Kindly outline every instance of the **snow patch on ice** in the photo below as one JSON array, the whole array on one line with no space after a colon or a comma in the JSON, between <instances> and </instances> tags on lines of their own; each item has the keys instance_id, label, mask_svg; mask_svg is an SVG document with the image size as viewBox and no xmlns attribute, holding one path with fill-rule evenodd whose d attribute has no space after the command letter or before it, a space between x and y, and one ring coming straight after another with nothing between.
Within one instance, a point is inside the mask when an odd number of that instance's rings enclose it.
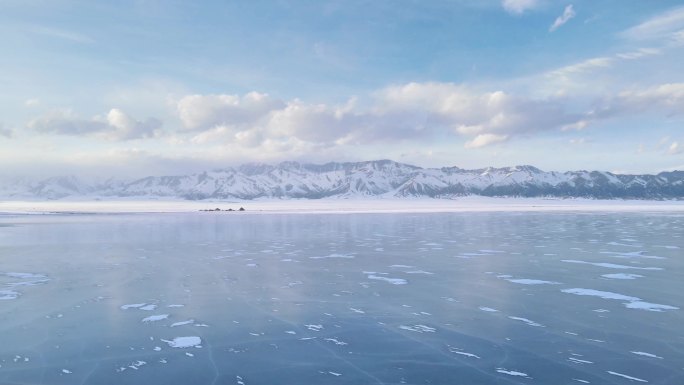
<instances>
[{"instance_id":1,"label":"snow patch on ice","mask_svg":"<svg viewBox=\"0 0 684 385\"><path fill-rule=\"evenodd\" d=\"M425 325L419 324L411 326L401 325L400 324L399 328L405 330L421 333L424 333L428 332L432 333L436 331L436 329Z\"/></svg>"},{"instance_id":2,"label":"snow patch on ice","mask_svg":"<svg viewBox=\"0 0 684 385\"><path fill-rule=\"evenodd\" d=\"M177 348L186 348L198 346L202 344L201 338L197 336L187 336L183 337L177 337L172 340L166 340L162 339L162 341L167 343L170 347Z\"/></svg>"},{"instance_id":3,"label":"snow patch on ice","mask_svg":"<svg viewBox=\"0 0 684 385\"><path fill-rule=\"evenodd\" d=\"M308 257L311 259L327 259L336 258L347 259L351 259L356 258L352 255L344 254L339 254L333 253L335 254L332 254L324 256L320 256Z\"/></svg>"},{"instance_id":4,"label":"snow patch on ice","mask_svg":"<svg viewBox=\"0 0 684 385\"><path fill-rule=\"evenodd\" d=\"M633 280L634 279L643 277L643 275L635 274L620 273L616 273L614 274L605 274L601 275L602 277L610 279Z\"/></svg>"},{"instance_id":5,"label":"snow patch on ice","mask_svg":"<svg viewBox=\"0 0 684 385\"><path fill-rule=\"evenodd\" d=\"M193 319L189 319L191 320L176 322L171 324L170 327L176 327L185 325L194 323L195 322Z\"/></svg>"},{"instance_id":6,"label":"snow patch on ice","mask_svg":"<svg viewBox=\"0 0 684 385\"><path fill-rule=\"evenodd\" d=\"M20 293L12 290L0 290L0 300L12 300L18 298L20 295Z\"/></svg>"},{"instance_id":7,"label":"snow patch on ice","mask_svg":"<svg viewBox=\"0 0 684 385\"><path fill-rule=\"evenodd\" d=\"M374 274L368 274L367 277L368 279L375 280L384 281L394 285L404 285L408 283L408 281L404 279L400 278L393 278L381 276Z\"/></svg>"},{"instance_id":8,"label":"snow patch on ice","mask_svg":"<svg viewBox=\"0 0 684 385\"><path fill-rule=\"evenodd\" d=\"M623 374L616 372L610 371L608 371L606 372L612 375L617 376L634 381L647 383L649 381L642 379L638 378Z\"/></svg>"},{"instance_id":9,"label":"snow patch on ice","mask_svg":"<svg viewBox=\"0 0 684 385\"><path fill-rule=\"evenodd\" d=\"M336 345L345 346L343 345L348 345L348 343L339 340L335 338L324 338L325 341L333 342Z\"/></svg>"},{"instance_id":10,"label":"snow patch on ice","mask_svg":"<svg viewBox=\"0 0 684 385\"><path fill-rule=\"evenodd\" d=\"M600 254L610 254L611 257L618 258L622 258L626 259L633 258L658 259L667 259L664 257L650 255L646 255L644 251L628 252L611 252L605 251Z\"/></svg>"},{"instance_id":11,"label":"snow patch on ice","mask_svg":"<svg viewBox=\"0 0 684 385\"><path fill-rule=\"evenodd\" d=\"M561 290L562 292L572 294L583 296L594 296L605 299L627 301L623 303L627 308L645 310L657 312L665 310L678 310L679 308L673 306L644 302L641 298L623 295L616 293L591 289L575 288L567 289Z\"/></svg>"},{"instance_id":12,"label":"snow patch on ice","mask_svg":"<svg viewBox=\"0 0 684 385\"><path fill-rule=\"evenodd\" d=\"M623 265L618 264L606 263L597 263L578 260L560 260L563 262L569 263L584 264L593 265L599 267L609 268L616 269L628 269L649 270L663 270L662 268L656 267L643 267Z\"/></svg>"},{"instance_id":13,"label":"snow patch on ice","mask_svg":"<svg viewBox=\"0 0 684 385\"><path fill-rule=\"evenodd\" d=\"M658 312L665 310L678 310L679 308L674 306L659 304L652 303L641 301L633 301L635 302L626 303L625 305L627 308L644 310Z\"/></svg>"},{"instance_id":14,"label":"snow patch on ice","mask_svg":"<svg viewBox=\"0 0 684 385\"><path fill-rule=\"evenodd\" d=\"M481 310L487 312L498 312L498 310L488 307L487 307L482 306L478 308Z\"/></svg>"},{"instance_id":15,"label":"snow patch on ice","mask_svg":"<svg viewBox=\"0 0 684 385\"><path fill-rule=\"evenodd\" d=\"M410 274L421 274L430 275L434 275L434 273L422 270L416 270L414 271L408 271L405 273Z\"/></svg>"},{"instance_id":16,"label":"snow patch on ice","mask_svg":"<svg viewBox=\"0 0 684 385\"><path fill-rule=\"evenodd\" d=\"M512 370L508 370L504 368L497 368L496 370L498 373L507 374L507 375L520 377L531 378L526 373L518 371Z\"/></svg>"},{"instance_id":17,"label":"snow patch on ice","mask_svg":"<svg viewBox=\"0 0 684 385\"><path fill-rule=\"evenodd\" d=\"M481 357L475 354L467 352L461 351L463 350L455 347L449 346L448 347L449 351L452 353L468 357L473 358L480 359Z\"/></svg>"},{"instance_id":18,"label":"snow patch on ice","mask_svg":"<svg viewBox=\"0 0 684 385\"><path fill-rule=\"evenodd\" d=\"M32 286L44 284L49 281L48 277L46 275L40 274L17 272L5 272L7 273L0 272L0 277L4 276L12 280L22 280L17 282L6 282L2 285L7 289L0 289L0 300L13 300L20 297L21 293L12 289L22 286Z\"/></svg>"},{"instance_id":19,"label":"snow patch on ice","mask_svg":"<svg viewBox=\"0 0 684 385\"><path fill-rule=\"evenodd\" d=\"M523 279L503 278L506 280L513 283L528 285L541 285L545 284L556 285L560 284L559 282L542 280L534 279L529 279L521 278Z\"/></svg>"},{"instance_id":20,"label":"snow patch on ice","mask_svg":"<svg viewBox=\"0 0 684 385\"><path fill-rule=\"evenodd\" d=\"M510 316L507 318L514 320L520 321L525 323L530 326L541 327L545 327L545 326L539 323L533 321L526 318L511 316Z\"/></svg>"},{"instance_id":21,"label":"snow patch on ice","mask_svg":"<svg viewBox=\"0 0 684 385\"><path fill-rule=\"evenodd\" d=\"M575 363L586 364L593 364L593 362L591 361L579 359L573 357L569 357L568 360Z\"/></svg>"},{"instance_id":22,"label":"snow patch on ice","mask_svg":"<svg viewBox=\"0 0 684 385\"><path fill-rule=\"evenodd\" d=\"M141 322L147 323L150 322L154 322L166 319L169 317L169 314L161 314L159 315L155 315L144 318L143 318Z\"/></svg>"},{"instance_id":23,"label":"snow patch on ice","mask_svg":"<svg viewBox=\"0 0 684 385\"><path fill-rule=\"evenodd\" d=\"M572 294L583 296L594 296L599 297L605 299L622 300L627 301L640 301L640 298L636 297L628 296L616 293L591 289L577 288L570 289L561 290L562 292Z\"/></svg>"}]
</instances>

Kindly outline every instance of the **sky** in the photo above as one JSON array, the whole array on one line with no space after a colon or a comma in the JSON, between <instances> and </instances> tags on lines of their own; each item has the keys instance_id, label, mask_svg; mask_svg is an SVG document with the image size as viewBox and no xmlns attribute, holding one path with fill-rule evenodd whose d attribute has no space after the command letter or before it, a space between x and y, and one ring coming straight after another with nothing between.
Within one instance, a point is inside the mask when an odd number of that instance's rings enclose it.
<instances>
[{"instance_id":1,"label":"sky","mask_svg":"<svg viewBox=\"0 0 684 385\"><path fill-rule=\"evenodd\" d=\"M680 0L460 0L226 1L124 0L116 1L64 0L1 0L0 11L0 175L100 175L123 176L174 175L251 163L355 161L386 159L427 167L457 166L465 168L530 164L545 170L602 170L624 173L651 173L684 168L684 5Z\"/></svg>"}]
</instances>

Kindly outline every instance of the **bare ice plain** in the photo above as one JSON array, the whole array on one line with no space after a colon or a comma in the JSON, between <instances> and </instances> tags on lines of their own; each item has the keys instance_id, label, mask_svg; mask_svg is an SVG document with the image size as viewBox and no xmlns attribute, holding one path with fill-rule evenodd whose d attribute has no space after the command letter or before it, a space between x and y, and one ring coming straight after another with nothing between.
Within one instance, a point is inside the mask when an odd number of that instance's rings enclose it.
<instances>
[{"instance_id":1,"label":"bare ice plain","mask_svg":"<svg viewBox=\"0 0 684 385\"><path fill-rule=\"evenodd\" d=\"M541 210L363 213L336 214L267 212L256 215L220 212L17 215L0 215L0 384L585 384L684 384L684 213L665 210L631 212L610 210Z\"/></svg>"}]
</instances>

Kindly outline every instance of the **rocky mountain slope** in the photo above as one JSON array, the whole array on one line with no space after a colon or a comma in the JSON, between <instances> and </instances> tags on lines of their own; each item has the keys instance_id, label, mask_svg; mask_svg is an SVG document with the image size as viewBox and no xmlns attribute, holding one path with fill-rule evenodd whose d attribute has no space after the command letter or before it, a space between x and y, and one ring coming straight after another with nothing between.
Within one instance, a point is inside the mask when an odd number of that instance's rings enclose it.
<instances>
[{"instance_id":1,"label":"rocky mountain slope","mask_svg":"<svg viewBox=\"0 0 684 385\"><path fill-rule=\"evenodd\" d=\"M465 195L537 197L579 197L601 199L627 198L636 199L684 199L684 171L663 172L656 175L622 175L598 171L546 172L531 166L522 166L468 170L455 167L423 168L387 160L348 163L302 164L295 162L284 162L276 165L252 164L189 175L165 176L152 176L136 180L115 179L88 181L71 176L33 180L25 178L0 179L0 199L60 199L70 197L112 198L117 197L205 199L307 198L314 199L329 197L423 197L446 198Z\"/></svg>"}]
</instances>

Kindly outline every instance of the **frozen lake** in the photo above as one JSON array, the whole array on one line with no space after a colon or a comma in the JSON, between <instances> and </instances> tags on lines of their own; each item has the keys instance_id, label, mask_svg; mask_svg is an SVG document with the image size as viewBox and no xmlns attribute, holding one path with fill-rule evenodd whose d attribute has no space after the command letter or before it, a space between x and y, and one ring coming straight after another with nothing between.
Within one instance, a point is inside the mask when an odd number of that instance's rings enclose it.
<instances>
[{"instance_id":1,"label":"frozen lake","mask_svg":"<svg viewBox=\"0 0 684 385\"><path fill-rule=\"evenodd\" d=\"M602 384L684 384L684 214L523 212L351 214L263 214L213 213L0 216L0 384Z\"/></svg>"}]
</instances>

